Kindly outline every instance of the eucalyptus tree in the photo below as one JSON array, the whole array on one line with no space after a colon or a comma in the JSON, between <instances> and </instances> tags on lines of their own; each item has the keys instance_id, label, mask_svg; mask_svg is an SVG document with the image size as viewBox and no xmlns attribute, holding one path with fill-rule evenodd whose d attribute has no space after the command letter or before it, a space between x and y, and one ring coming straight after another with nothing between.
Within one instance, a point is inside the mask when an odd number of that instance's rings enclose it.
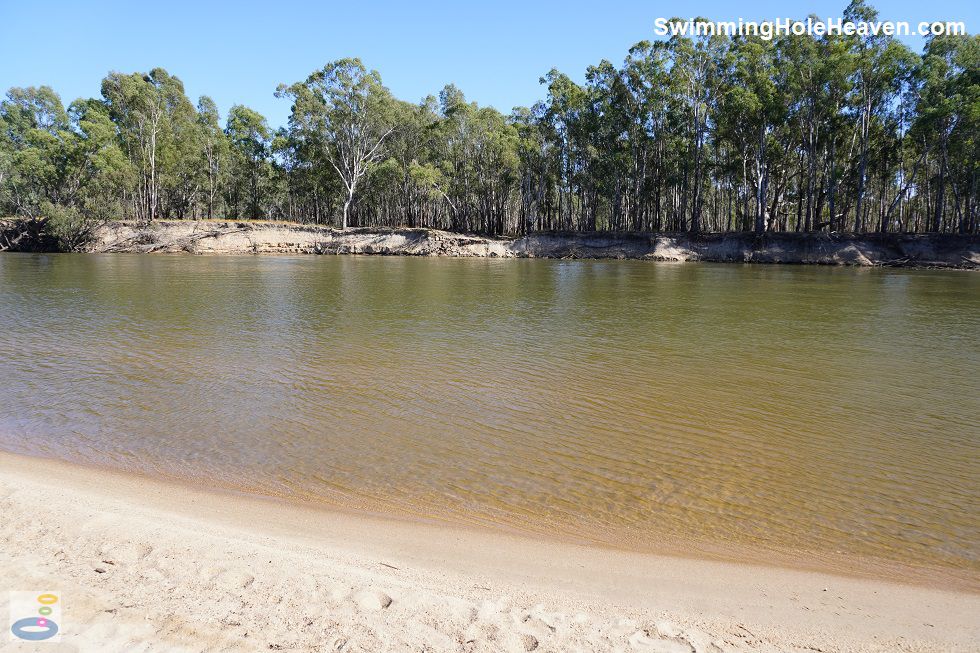
<instances>
[{"instance_id":1,"label":"eucalyptus tree","mask_svg":"<svg viewBox=\"0 0 980 653\"><path fill-rule=\"evenodd\" d=\"M809 231L819 226L823 200L827 197L827 163L830 141L838 139L836 120L847 93L846 81L850 75L850 54L844 40L832 35L826 35L818 40L809 36L790 36L780 41L790 73L787 77L789 101L789 115L800 151L802 164L798 186L802 197L801 207L803 215L796 225L797 230Z\"/></svg>"},{"instance_id":2,"label":"eucalyptus tree","mask_svg":"<svg viewBox=\"0 0 980 653\"><path fill-rule=\"evenodd\" d=\"M855 54L854 80L851 107L856 116L855 130L859 144L856 171L854 233L863 232L865 225L865 196L869 153L873 121L884 122L903 83L911 71L914 61L908 48L892 37L882 34L875 34L869 31L866 35L856 34L851 37ZM853 0L844 13L844 19L853 22L877 20L878 12L860 0Z\"/></svg>"},{"instance_id":3,"label":"eucalyptus tree","mask_svg":"<svg viewBox=\"0 0 980 653\"><path fill-rule=\"evenodd\" d=\"M370 199L365 203L372 206L377 213L375 220L385 224L401 222L411 227L430 226L450 227L459 217L457 206L450 194L449 178L443 169L438 166L437 151L439 136L437 126L440 120L436 97L428 96L417 104L395 101L392 106L394 121L399 127L387 138L385 145L385 158L368 176Z\"/></svg>"},{"instance_id":4,"label":"eucalyptus tree","mask_svg":"<svg viewBox=\"0 0 980 653\"><path fill-rule=\"evenodd\" d=\"M470 102L454 84L416 104L394 99L377 74L355 59L337 60L276 94L293 102L287 127L274 131L257 112L238 104L229 111L224 130L216 104L206 96L192 106L179 79L156 67L148 73L111 73L103 80L101 99L77 99L67 110L50 87L12 89L0 106L0 213L53 217L68 230L93 220L208 217L287 218L315 223L424 226L499 234L548 230L831 231L908 230L978 232L980 196L980 39L968 35L929 38L921 59L893 38L882 33L730 38L702 31L634 45L619 66L603 60L575 78L553 69L541 78L545 98L508 114ZM872 20L877 13L861 0L854 0L845 11L846 20Z\"/></svg>"},{"instance_id":5,"label":"eucalyptus tree","mask_svg":"<svg viewBox=\"0 0 980 653\"><path fill-rule=\"evenodd\" d=\"M229 190L230 203L237 214L244 205L246 218L260 219L266 216L262 200L262 191L270 175L269 155L272 133L265 118L257 112L243 105L235 105L230 109L227 121L226 134L229 141L232 155L233 169Z\"/></svg>"},{"instance_id":6,"label":"eucalyptus tree","mask_svg":"<svg viewBox=\"0 0 980 653\"><path fill-rule=\"evenodd\" d=\"M517 200L519 158L518 151L519 137L517 128L495 109L467 102L462 92L453 85L448 85L439 94L438 120L432 124L433 177L434 187L451 208L451 223L453 229L501 233L506 230L514 211L511 207L520 204Z\"/></svg>"},{"instance_id":7,"label":"eucalyptus tree","mask_svg":"<svg viewBox=\"0 0 980 653\"><path fill-rule=\"evenodd\" d=\"M755 212L754 231L761 234L768 229L771 216L768 207L768 196L771 168L773 131L784 123L787 108L777 83L777 60L775 43L756 37L740 37L735 39L726 58L727 76L724 95L722 99L728 137L736 144L742 155L743 180L754 187ZM748 195L744 198L747 218Z\"/></svg>"},{"instance_id":8,"label":"eucalyptus tree","mask_svg":"<svg viewBox=\"0 0 980 653\"><path fill-rule=\"evenodd\" d=\"M548 95L542 106L541 123L547 138L553 142L552 158L557 186L557 228L568 230L574 229L573 213L576 203L576 186L581 178L583 149L580 137L583 113L588 109L587 92L569 77L555 68L539 81L547 87Z\"/></svg>"},{"instance_id":9,"label":"eucalyptus tree","mask_svg":"<svg viewBox=\"0 0 980 653\"><path fill-rule=\"evenodd\" d=\"M928 40L918 76L921 85L917 108L916 131L924 141L934 143L938 151L933 159L932 170L933 197L931 214L928 222L930 231L942 231L947 205L947 186L952 185L955 209L959 216L957 231L967 232L975 221L976 182L978 167L978 132L980 122L980 39L972 37L940 36ZM960 164L957 171L951 170L951 148L954 155L952 159ZM961 200L965 200L965 213L961 207Z\"/></svg>"},{"instance_id":10,"label":"eucalyptus tree","mask_svg":"<svg viewBox=\"0 0 980 653\"><path fill-rule=\"evenodd\" d=\"M122 145L139 172L140 180L134 209L137 216L146 221L156 218L160 210L162 161L167 147L176 147L180 139L179 133L175 137L174 128L180 129L195 112L185 94L182 82L162 68L156 68L145 74L137 73L127 74L112 72L102 81L102 95L117 128ZM173 165L180 165L174 157L167 162Z\"/></svg>"},{"instance_id":11,"label":"eucalyptus tree","mask_svg":"<svg viewBox=\"0 0 980 653\"><path fill-rule=\"evenodd\" d=\"M520 194L520 205L517 229L519 233L525 234L546 229L546 198L552 184L548 173L549 145L537 118L538 112L533 108L515 107L509 119L510 123L517 131L517 154L519 162Z\"/></svg>"},{"instance_id":12,"label":"eucalyptus tree","mask_svg":"<svg viewBox=\"0 0 980 653\"><path fill-rule=\"evenodd\" d=\"M69 118L59 96L49 86L9 89L7 99L0 103L0 130L3 134L0 144L5 147L0 161L3 171L8 207L12 212L37 218L43 202L60 203L69 201L74 190L67 156L74 134L70 131Z\"/></svg>"},{"instance_id":13,"label":"eucalyptus tree","mask_svg":"<svg viewBox=\"0 0 980 653\"><path fill-rule=\"evenodd\" d=\"M0 215L3 215L6 208L10 204L8 184L6 183L14 170L13 163L13 145L2 124L2 118L0 118Z\"/></svg>"},{"instance_id":14,"label":"eucalyptus tree","mask_svg":"<svg viewBox=\"0 0 980 653\"><path fill-rule=\"evenodd\" d=\"M619 70L608 61L603 60L596 66L590 66L586 72L586 94L588 106L581 116L582 134L584 192L583 203L583 221L586 229L595 230L601 225L608 229L623 230L625 214L628 206L629 145L627 141L628 119L623 102L628 94Z\"/></svg>"},{"instance_id":15,"label":"eucalyptus tree","mask_svg":"<svg viewBox=\"0 0 980 653\"><path fill-rule=\"evenodd\" d=\"M672 62L670 78L676 86L673 96L680 104L679 109L683 118L681 123L688 146L688 156L691 168L689 173L685 165L684 184L681 205L681 223L683 228L689 206L690 219L689 228L692 232L700 231L703 197L701 192L705 163L705 154L718 86L718 66L725 55L726 39L720 36L701 36L695 39L674 35L667 43ZM707 18L695 18L697 24L708 24Z\"/></svg>"},{"instance_id":16,"label":"eucalyptus tree","mask_svg":"<svg viewBox=\"0 0 980 653\"><path fill-rule=\"evenodd\" d=\"M281 97L292 97L294 102L290 124L301 138L311 140L319 145L324 157L336 172L347 193L343 203L341 229L347 229L349 212L359 186L371 169L382 158L384 142L395 129L392 119L392 97L376 71L368 71L359 59L349 58L332 62L310 75L305 81L288 87L280 86L278 93Z\"/></svg>"},{"instance_id":17,"label":"eucalyptus tree","mask_svg":"<svg viewBox=\"0 0 980 653\"><path fill-rule=\"evenodd\" d=\"M958 117L951 144L949 155L953 168L951 183L957 217L957 228L960 233L977 233L980 209L978 177L980 179L980 36L960 36L953 59L956 72L954 85Z\"/></svg>"},{"instance_id":18,"label":"eucalyptus tree","mask_svg":"<svg viewBox=\"0 0 980 653\"><path fill-rule=\"evenodd\" d=\"M104 221L125 216L125 208L121 204L121 190L133 180L130 164L117 144L115 128L104 105L96 100L76 100L66 112L59 97L49 88L11 89L6 101L0 103L0 164L3 174L0 210L9 211L27 218L32 224L40 226L67 250L77 249L96 225Z\"/></svg>"},{"instance_id":19,"label":"eucalyptus tree","mask_svg":"<svg viewBox=\"0 0 980 653\"><path fill-rule=\"evenodd\" d=\"M431 128L432 165L427 169L416 170L416 175L423 179L431 179L434 188L440 188L451 209L449 227L454 230L466 230L471 228L471 218L477 211L472 201L472 191L475 186L474 157L473 146L474 114L478 109L475 104L468 104L462 91L452 84L448 84L440 91L436 107L436 118Z\"/></svg>"},{"instance_id":20,"label":"eucalyptus tree","mask_svg":"<svg viewBox=\"0 0 980 653\"><path fill-rule=\"evenodd\" d=\"M137 177L135 168L118 143L116 128L104 103L94 99L80 99L70 104L69 113L72 129L76 135L72 163L80 176L78 207L85 218L98 223L128 217L129 205L126 200L126 191L135 185Z\"/></svg>"},{"instance_id":21,"label":"eucalyptus tree","mask_svg":"<svg viewBox=\"0 0 980 653\"><path fill-rule=\"evenodd\" d=\"M206 180L204 192L206 207L205 215L209 219L214 217L216 204L220 197L220 191L228 175L228 160L230 149L228 139L220 125L220 114L216 104L209 96L202 96L199 100L197 108L197 123L200 136L200 150L204 165Z\"/></svg>"},{"instance_id":22,"label":"eucalyptus tree","mask_svg":"<svg viewBox=\"0 0 980 653\"><path fill-rule=\"evenodd\" d=\"M7 91L7 99L0 103L0 114L3 120L3 131L12 145L17 146L25 145L31 130L39 130L55 135L59 129L65 129L68 124L68 116L60 97L50 86L13 88Z\"/></svg>"},{"instance_id":23,"label":"eucalyptus tree","mask_svg":"<svg viewBox=\"0 0 980 653\"><path fill-rule=\"evenodd\" d=\"M632 227L637 230L649 229L659 224L661 209L661 190L665 176L665 168L670 90L669 52L665 43L641 41L631 48L621 71L625 92L620 102L627 124L630 154L630 170L633 214ZM651 211L656 223L643 219L644 208L652 201Z\"/></svg>"},{"instance_id":24,"label":"eucalyptus tree","mask_svg":"<svg viewBox=\"0 0 980 653\"><path fill-rule=\"evenodd\" d=\"M513 231L508 222L514 205L512 201L518 186L519 162L518 150L519 138L518 131L502 114L492 107L482 107L476 111L474 137L474 161L476 186L474 201L477 205L480 218L479 230L490 234L497 235Z\"/></svg>"},{"instance_id":25,"label":"eucalyptus tree","mask_svg":"<svg viewBox=\"0 0 980 653\"><path fill-rule=\"evenodd\" d=\"M206 183L207 169L203 156L205 146L203 142L204 136L194 105L181 93L174 105L169 108L168 117L168 128L163 146L160 150L160 171L161 213L168 218L179 218L192 217L200 198L200 192Z\"/></svg>"}]
</instances>

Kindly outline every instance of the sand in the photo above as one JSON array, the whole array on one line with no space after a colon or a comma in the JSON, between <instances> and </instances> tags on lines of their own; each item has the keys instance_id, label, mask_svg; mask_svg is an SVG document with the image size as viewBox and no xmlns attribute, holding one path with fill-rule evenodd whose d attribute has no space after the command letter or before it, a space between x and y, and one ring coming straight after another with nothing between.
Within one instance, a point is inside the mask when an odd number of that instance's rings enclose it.
<instances>
[{"instance_id":1,"label":"sand","mask_svg":"<svg viewBox=\"0 0 980 653\"><path fill-rule=\"evenodd\" d=\"M763 566L623 552L503 534L345 513L207 490L57 462L0 453L0 614L7 616L7 590L57 589L62 593L62 642L30 644L0 637L0 651L68 651L632 651L713 653L735 651L980 651L980 596L974 593Z\"/></svg>"}]
</instances>

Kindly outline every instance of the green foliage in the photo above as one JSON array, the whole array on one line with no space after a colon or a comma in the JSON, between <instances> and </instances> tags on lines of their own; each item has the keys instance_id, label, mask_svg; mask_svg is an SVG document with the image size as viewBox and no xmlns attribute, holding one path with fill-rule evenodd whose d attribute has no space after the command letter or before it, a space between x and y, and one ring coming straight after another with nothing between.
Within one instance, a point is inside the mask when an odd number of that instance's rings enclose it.
<instances>
[{"instance_id":1,"label":"green foliage","mask_svg":"<svg viewBox=\"0 0 980 653\"><path fill-rule=\"evenodd\" d=\"M349 211L361 183L383 157L385 141L395 129L395 102L376 71L368 71L358 58L335 61L312 73L305 82L279 87L278 96L293 98L294 102L290 125L298 142L304 143L301 150L311 164L326 162L333 168L346 193L343 203L341 228L347 228Z\"/></svg>"},{"instance_id":2,"label":"green foliage","mask_svg":"<svg viewBox=\"0 0 980 653\"><path fill-rule=\"evenodd\" d=\"M333 62L275 93L292 103L288 125L275 131L260 114L242 105L232 106L224 122L214 101L205 96L194 105L186 96L180 79L159 68L143 73L110 73L102 82L100 99L78 99L66 109L51 87L12 88L0 106L0 212L46 222L65 248L79 247L90 227L111 219L202 218L288 219L339 225L403 225L500 234L557 230L718 231L734 230L931 231L978 233L980 196L980 38L973 36L931 37L920 58L892 36L856 34L775 38L702 36L635 43L620 66L606 60L588 68L581 81L554 69L541 78L545 98L531 107L514 109L509 115L471 102L452 83L416 104L394 99L378 74L353 57ZM843 12L847 20L872 20L878 14L862 0L853 0Z\"/></svg>"},{"instance_id":3,"label":"green foliage","mask_svg":"<svg viewBox=\"0 0 980 653\"><path fill-rule=\"evenodd\" d=\"M46 201L41 205L41 214L43 218L45 232L56 240L61 251L79 251L90 239L97 222L85 214L82 210L75 206L56 205Z\"/></svg>"},{"instance_id":4,"label":"green foliage","mask_svg":"<svg viewBox=\"0 0 980 653\"><path fill-rule=\"evenodd\" d=\"M255 111L242 105L235 105L230 110L225 131L231 151L231 182L228 186L227 202L234 214L252 219L260 219L266 217L270 211L263 201L272 173L272 168L269 158L272 134L265 118Z\"/></svg>"}]
</instances>

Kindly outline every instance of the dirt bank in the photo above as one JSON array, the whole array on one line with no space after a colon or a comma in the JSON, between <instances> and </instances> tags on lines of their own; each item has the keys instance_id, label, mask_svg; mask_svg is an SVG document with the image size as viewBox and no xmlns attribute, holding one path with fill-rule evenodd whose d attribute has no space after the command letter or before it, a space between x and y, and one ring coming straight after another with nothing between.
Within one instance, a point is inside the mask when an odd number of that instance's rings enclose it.
<instances>
[{"instance_id":1,"label":"dirt bank","mask_svg":"<svg viewBox=\"0 0 980 653\"><path fill-rule=\"evenodd\" d=\"M147 226L122 221L100 228L88 250L94 252L186 252L202 254L287 253L407 255L426 256L646 259L665 261L699 261L847 265L871 265L980 268L980 237L947 235L847 235L778 233L757 237L753 234L714 234L708 235L616 233L550 233L514 238L493 238L426 229L353 229L341 231L326 227L276 222L193 221L159 221Z\"/></svg>"}]
</instances>

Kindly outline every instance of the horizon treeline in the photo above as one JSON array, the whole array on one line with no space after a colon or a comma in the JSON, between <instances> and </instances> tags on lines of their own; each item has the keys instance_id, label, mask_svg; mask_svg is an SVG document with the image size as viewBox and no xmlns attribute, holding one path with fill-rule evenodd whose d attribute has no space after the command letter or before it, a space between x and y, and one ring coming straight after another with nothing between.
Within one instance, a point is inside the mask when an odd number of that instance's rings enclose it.
<instances>
[{"instance_id":1,"label":"horizon treeline","mask_svg":"<svg viewBox=\"0 0 980 653\"><path fill-rule=\"evenodd\" d=\"M395 99L377 74L355 59L336 60L299 82L279 86L277 96L293 104L287 126L274 130L262 115L244 105L231 106L224 118L209 96L192 103L178 78L160 68L144 73L108 73L99 98L74 100L67 108L51 87L11 88L0 106L0 214L50 220L64 233L84 233L84 226L115 219L206 218L288 220L342 226L410 226L496 234L524 234L539 231L804 231L977 233L980 108L980 36L939 36L928 39L920 56L892 36L835 35L773 38L708 36L636 43L619 67L605 60L586 70L584 85L553 69L541 79L547 97L530 108L516 107L510 115L469 102L454 84L416 104ZM877 12L859 0L845 9L844 20L874 20Z\"/></svg>"}]
</instances>

